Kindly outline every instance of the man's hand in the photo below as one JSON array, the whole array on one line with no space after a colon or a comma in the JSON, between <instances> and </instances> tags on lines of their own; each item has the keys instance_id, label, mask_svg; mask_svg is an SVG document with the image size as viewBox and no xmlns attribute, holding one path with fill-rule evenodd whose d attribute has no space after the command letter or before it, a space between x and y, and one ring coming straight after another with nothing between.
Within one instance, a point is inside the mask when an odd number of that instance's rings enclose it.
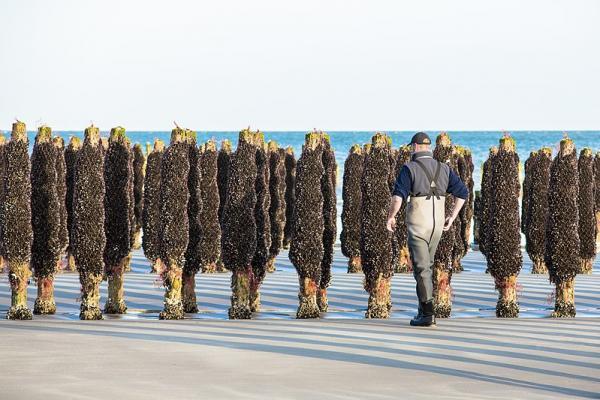
<instances>
[{"instance_id":1,"label":"man's hand","mask_svg":"<svg viewBox=\"0 0 600 400\"><path fill-rule=\"evenodd\" d=\"M388 218L386 226L387 226L387 230L391 232L394 232L396 225L396 218L394 217L390 218Z\"/></svg>"},{"instance_id":2,"label":"man's hand","mask_svg":"<svg viewBox=\"0 0 600 400\"><path fill-rule=\"evenodd\" d=\"M445 220L445 224L443 228L443 231L448 231L451 227L454 221L454 217L450 216L447 216Z\"/></svg>"}]
</instances>

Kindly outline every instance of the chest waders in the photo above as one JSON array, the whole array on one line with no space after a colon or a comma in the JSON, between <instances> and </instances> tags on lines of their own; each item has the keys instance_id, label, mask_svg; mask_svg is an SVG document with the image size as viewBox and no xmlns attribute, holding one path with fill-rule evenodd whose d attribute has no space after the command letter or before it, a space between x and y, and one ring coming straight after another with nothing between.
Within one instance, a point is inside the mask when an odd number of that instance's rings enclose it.
<instances>
[{"instance_id":1,"label":"chest waders","mask_svg":"<svg viewBox=\"0 0 600 400\"><path fill-rule=\"evenodd\" d=\"M410 194L410 198L406 210L406 222L408 233L408 243L413 269L413 274L416 281L416 291L420 303L426 303L433 300L432 268L437 247L442 233L445 220L445 198L446 188L440 187L439 180L443 164L437 161L434 175L418 158L413 162L420 167L414 170L415 174L419 172L424 173L429 182L429 192L425 193L419 192Z\"/></svg>"}]
</instances>

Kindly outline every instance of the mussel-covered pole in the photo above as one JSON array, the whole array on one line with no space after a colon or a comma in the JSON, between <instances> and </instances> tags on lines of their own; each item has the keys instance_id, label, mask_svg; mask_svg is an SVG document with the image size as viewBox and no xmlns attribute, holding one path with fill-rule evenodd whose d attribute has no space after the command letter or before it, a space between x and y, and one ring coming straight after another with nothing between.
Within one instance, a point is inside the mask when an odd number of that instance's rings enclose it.
<instances>
[{"instance_id":1,"label":"mussel-covered pole","mask_svg":"<svg viewBox=\"0 0 600 400\"><path fill-rule=\"evenodd\" d=\"M451 280L453 269L453 253L456 237L457 223L453 223L447 231L443 231L435 254L433 268L434 304L434 313L436 318L446 318L450 316L452 304L452 297ZM451 143L451 139L447 133L443 132L436 139L436 146L433 152L433 157L438 161L448 164L451 170L457 171L456 159L454 156L454 149ZM445 201L445 216L451 215L454 205L454 197L447 195Z\"/></svg>"},{"instance_id":2,"label":"mussel-covered pole","mask_svg":"<svg viewBox=\"0 0 600 400\"><path fill-rule=\"evenodd\" d=\"M186 130L185 134L188 146L189 168L187 189L189 194L187 206L187 212L189 231L189 239L185 256L185 263L183 271L183 279L182 298L184 312L189 313L194 313L198 312L195 290L195 277L201 268L200 251L199 245L201 238L200 213L203 205L202 203L200 182L201 182L200 160L201 156L200 151L196 144L196 133L191 131Z\"/></svg>"},{"instance_id":3,"label":"mussel-covered pole","mask_svg":"<svg viewBox=\"0 0 600 400\"><path fill-rule=\"evenodd\" d=\"M270 175L269 183L270 199L269 215L271 226L271 245L269 251L269 257L267 267L267 272L274 272L276 268L275 265L275 259L279 253L283 244L286 212L285 195L286 185L285 178L285 150L278 147L276 142L269 140L268 147L268 151Z\"/></svg>"},{"instance_id":4,"label":"mussel-covered pole","mask_svg":"<svg viewBox=\"0 0 600 400\"><path fill-rule=\"evenodd\" d=\"M296 159L292 147L286 147L285 152L286 190L285 194L286 212L286 220L284 232L283 249L289 249L291 238L293 227L294 205L296 200L295 190L296 170Z\"/></svg>"},{"instance_id":5,"label":"mussel-covered pole","mask_svg":"<svg viewBox=\"0 0 600 400\"><path fill-rule=\"evenodd\" d=\"M313 132L306 135L301 156L296 166L295 185L295 197L293 205L292 228L290 243L289 257L299 276L299 306L296 314L297 318L318 318L320 313L317 301L317 294L321 278L321 264L324 256L323 241L324 224L323 211L323 194L321 190L321 180L324 173L322 155L323 151L322 137L319 133Z\"/></svg>"},{"instance_id":6,"label":"mussel-covered pole","mask_svg":"<svg viewBox=\"0 0 600 400\"><path fill-rule=\"evenodd\" d=\"M218 165L217 177L217 181L219 192L220 201L218 213L219 221L221 224L223 211L225 204L226 200L228 179L229 173L229 169L231 157L231 142L228 140L222 140L220 149L219 149L217 165Z\"/></svg>"},{"instance_id":7,"label":"mussel-covered pole","mask_svg":"<svg viewBox=\"0 0 600 400\"><path fill-rule=\"evenodd\" d=\"M324 253L321 266L321 276L319 290L317 294L317 300L319 308L321 312L326 312L328 308L327 288L330 284L331 278L331 268L333 260L334 246L337 234L337 198L336 194L337 174L337 167L334 150L331 146L329 135L321 131L323 146L323 152L322 156L324 172L321 182L321 187L323 194L323 213L324 221L323 244Z\"/></svg>"},{"instance_id":8,"label":"mussel-covered pole","mask_svg":"<svg viewBox=\"0 0 600 400\"><path fill-rule=\"evenodd\" d=\"M69 239L69 234L67 224L66 194L67 190L66 175L66 165L64 155L64 138L57 136L52 139L56 150L56 165L55 163L57 186L57 193L60 211L59 212L60 223L59 232L60 248L61 258L67 250ZM61 264L59 259L57 268L60 268Z\"/></svg>"},{"instance_id":9,"label":"mussel-covered pole","mask_svg":"<svg viewBox=\"0 0 600 400\"><path fill-rule=\"evenodd\" d=\"M453 224L454 226L455 237L453 249L453 273L459 273L463 271L461 261L468 249L468 243L464 239L464 232L465 227L462 225L467 221L464 214L468 206L464 205L459 213L458 217ZM465 185L468 179L467 172L467 167L464 158L464 149L460 146L454 146L453 151L453 161L456 168L456 172Z\"/></svg>"},{"instance_id":10,"label":"mussel-covered pole","mask_svg":"<svg viewBox=\"0 0 600 400\"><path fill-rule=\"evenodd\" d=\"M2 235L4 223L4 216L3 218L4 207L3 207L5 196L5 191L4 184L6 173L6 159L5 154L6 144L6 140L3 134L0 133L0 273L4 271L5 263L5 254L3 244Z\"/></svg>"},{"instance_id":11,"label":"mussel-covered pole","mask_svg":"<svg viewBox=\"0 0 600 400\"><path fill-rule=\"evenodd\" d=\"M100 140L100 133L97 127L93 126L86 128L84 142L78 153L74 168L73 189L73 214L70 246L79 274L82 292L80 310L80 319L87 320L103 319L99 305L100 295L100 284L103 278L104 268L103 256L106 242L104 227L105 217L104 204L105 188L103 172L104 168L104 150Z\"/></svg>"},{"instance_id":12,"label":"mussel-covered pole","mask_svg":"<svg viewBox=\"0 0 600 400\"><path fill-rule=\"evenodd\" d=\"M468 190L468 198L461 210L462 232L463 240L465 243L465 250L468 251L471 247L470 243L474 216L474 181L473 177L474 171L474 165L472 157L472 151L468 148L463 148L463 154L466 166L466 174L464 182Z\"/></svg>"},{"instance_id":13,"label":"mussel-covered pole","mask_svg":"<svg viewBox=\"0 0 600 400\"><path fill-rule=\"evenodd\" d=\"M105 156L104 172L105 192L104 202L105 212L105 225L106 244L104 252L105 273L108 281L108 296L103 312L110 314L124 314L127 309L124 298L124 274L128 256L131 250L131 234L136 231L131 229L129 212L131 205L134 201L130 187L133 172L131 167L133 156L124 128L117 127L110 130L109 146Z\"/></svg>"},{"instance_id":14,"label":"mussel-covered pole","mask_svg":"<svg viewBox=\"0 0 600 400\"><path fill-rule=\"evenodd\" d=\"M160 254L160 226L161 222L160 209L161 166L164 152L164 143L157 139L154 143L154 147L152 151L148 156L145 176L144 181L144 196L142 222L143 228L142 246L146 257L150 262L152 267L152 272L159 272Z\"/></svg>"},{"instance_id":15,"label":"mussel-covered pole","mask_svg":"<svg viewBox=\"0 0 600 400\"><path fill-rule=\"evenodd\" d=\"M479 249L483 255L487 258L488 254L487 242L491 216L490 209L492 194L492 167L494 159L498 151L498 147L490 147L488 159L483 164L482 169L481 194L480 210L481 214L479 234Z\"/></svg>"},{"instance_id":16,"label":"mussel-covered pole","mask_svg":"<svg viewBox=\"0 0 600 400\"><path fill-rule=\"evenodd\" d=\"M66 170L66 200L65 200L67 215L67 225L69 240L69 244L67 250L67 269L74 272L76 269L74 258L72 254L71 237L72 232L73 210L73 191L74 187L75 165L77 157L81 148L81 140L77 137L71 137L68 145L65 150L64 154Z\"/></svg>"},{"instance_id":17,"label":"mussel-covered pole","mask_svg":"<svg viewBox=\"0 0 600 400\"><path fill-rule=\"evenodd\" d=\"M473 223L473 243L479 247L480 243L480 232L481 210L481 192L482 191L478 190L474 192Z\"/></svg>"},{"instance_id":18,"label":"mussel-covered pole","mask_svg":"<svg viewBox=\"0 0 600 400\"><path fill-rule=\"evenodd\" d=\"M595 194L594 198L595 204L595 211L596 227L597 225L596 231L597 233L596 242L600 242L600 151L595 154L594 160L594 184Z\"/></svg>"},{"instance_id":19,"label":"mussel-covered pole","mask_svg":"<svg viewBox=\"0 0 600 400\"><path fill-rule=\"evenodd\" d=\"M218 154L215 140L210 140L201 146L200 161L200 194L202 207L199 214L200 234L200 239L198 243L198 253L201 267L203 272L209 271L214 272L217 270L217 263L220 259L221 245L221 230L218 217L219 203L219 195L217 182L218 158Z\"/></svg>"},{"instance_id":20,"label":"mussel-covered pole","mask_svg":"<svg viewBox=\"0 0 600 400\"><path fill-rule=\"evenodd\" d=\"M257 240L255 253L252 261L253 281L250 287L250 307L252 312L258 311L260 307L260 286L265 278L271 243L271 226L269 214L270 200L269 183L270 175L268 154L262 131L256 131L254 134L254 143L256 147L256 159L257 173L255 189L256 191L255 220L257 232L256 237Z\"/></svg>"},{"instance_id":21,"label":"mussel-covered pole","mask_svg":"<svg viewBox=\"0 0 600 400\"><path fill-rule=\"evenodd\" d=\"M56 157L58 151L52 141L52 133L50 127L43 126L38 129L31 158L31 207L33 238L31 253L31 264L37 284L37 296L34 307L34 314L55 314L56 306L54 298L54 279L61 253L60 222L60 206L57 189Z\"/></svg>"},{"instance_id":22,"label":"mussel-covered pole","mask_svg":"<svg viewBox=\"0 0 600 400\"><path fill-rule=\"evenodd\" d=\"M577 153L573 141L566 137L561 140L560 149L553 161L551 166L548 196L548 217L546 231L545 262L549 273L550 281L555 284L555 307L552 317L574 317L576 313L575 304L574 279L581 266L579 227L579 216L578 203L579 181Z\"/></svg>"},{"instance_id":23,"label":"mussel-covered pole","mask_svg":"<svg viewBox=\"0 0 600 400\"><path fill-rule=\"evenodd\" d=\"M535 274L546 274L547 270L544 259L546 234L546 226L548 214L548 195L550 175L550 167L552 163L552 149L545 147L536 152L534 158L531 158L529 169L530 176L529 181L527 222L525 235L526 237L526 250L533 264L531 272Z\"/></svg>"},{"instance_id":24,"label":"mussel-covered pole","mask_svg":"<svg viewBox=\"0 0 600 400\"><path fill-rule=\"evenodd\" d=\"M5 146L6 168L4 183L3 221L4 223L2 235L4 252L9 269L9 281L11 288L11 305L6 315L7 319L32 319L31 310L27 308L27 288L31 272L30 268L31 250L33 235L31 221L31 199L30 162L28 152L28 141L25 123L18 121L13 123L10 143Z\"/></svg>"},{"instance_id":25,"label":"mussel-covered pole","mask_svg":"<svg viewBox=\"0 0 600 400\"><path fill-rule=\"evenodd\" d=\"M527 231L527 226L530 210L530 198L531 176L531 171L537 159L537 151L532 151L527 159L524 164L524 173L525 173L522 186L521 213L521 232L526 235Z\"/></svg>"},{"instance_id":26,"label":"mussel-covered pole","mask_svg":"<svg viewBox=\"0 0 600 400\"><path fill-rule=\"evenodd\" d=\"M395 270L396 273L402 273L411 272L412 268L408 244L408 229L405 221L406 215L406 202L402 202L401 208L396 215L396 228L394 234L396 235L399 252L397 263ZM410 161L411 155L411 151L410 146L407 145L399 146L396 163L396 171L395 176L397 178L403 166Z\"/></svg>"},{"instance_id":27,"label":"mussel-covered pole","mask_svg":"<svg viewBox=\"0 0 600 400\"><path fill-rule=\"evenodd\" d=\"M595 181L594 168L594 158L591 148L585 148L581 151L578 163L579 177L579 198L578 202L579 210L579 226L580 252L582 264L581 267L581 273L586 274L592 274L593 262L596 255L596 225L594 207L595 207L594 200L594 185Z\"/></svg>"},{"instance_id":28,"label":"mussel-covered pole","mask_svg":"<svg viewBox=\"0 0 600 400\"><path fill-rule=\"evenodd\" d=\"M138 250L141 246L141 237L143 206L143 195L144 173L145 156L144 156L141 144L137 143L133 147L133 174L134 206L135 223L134 230L135 233L134 237L133 248Z\"/></svg>"},{"instance_id":29,"label":"mussel-covered pole","mask_svg":"<svg viewBox=\"0 0 600 400\"><path fill-rule=\"evenodd\" d=\"M389 156L391 145L390 137L382 133L376 133L372 138L372 144L365 154L364 165L361 183L362 197L361 236L360 240L362 265L365 276L365 288L369 296L366 318L388 318L391 307L391 278L393 274L391 239L391 233L386 230L387 212L390 204L389 175Z\"/></svg>"},{"instance_id":30,"label":"mussel-covered pole","mask_svg":"<svg viewBox=\"0 0 600 400\"><path fill-rule=\"evenodd\" d=\"M184 315L182 300L182 273L186 260L185 255L189 240L188 202L189 197L188 186L188 175L190 170L189 153L189 144L187 140L187 132L183 129L178 127L172 130L170 145L164 153L161 165L160 208L161 223L160 228L160 259L165 268L161 274L165 287L164 309L159 315L159 319L182 319Z\"/></svg>"},{"instance_id":31,"label":"mussel-covered pole","mask_svg":"<svg viewBox=\"0 0 600 400\"><path fill-rule=\"evenodd\" d=\"M495 281L495 287L499 292L499 297L496 307L496 316L503 318L513 318L518 316L519 308L517 297L517 277L522 267L523 260L520 245L519 193L520 189L519 176L519 161L516 151L516 144L513 138L507 135L500 139L499 149L492 164L492 194L490 208L490 224L488 232L488 269Z\"/></svg>"},{"instance_id":32,"label":"mussel-covered pole","mask_svg":"<svg viewBox=\"0 0 600 400\"><path fill-rule=\"evenodd\" d=\"M362 203L361 180L363 171L364 155L360 145L355 144L351 148L344 164L343 186L342 190L343 206L341 218L342 225L342 229L340 237L342 254L349 258L348 263L348 273L355 273L362 272L361 258L360 253L360 231L361 223Z\"/></svg>"},{"instance_id":33,"label":"mussel-covered pole","mask_svg":"<svg viewBox=\"0 0 600 400\"><path fill-rule=\"evenodd\" d=\"M222 259L225 267L232 272L232 287L231 305L229 312L229 319L251 319L250 298L251 287L254 283L252 264L257 245L255 211L257 200L255 188L257 176L255 136L248 128L240 132L237 149L232 155L229 167L229 177L227 183L227 195L222 217Z\"/></svg>"}]
</instances>

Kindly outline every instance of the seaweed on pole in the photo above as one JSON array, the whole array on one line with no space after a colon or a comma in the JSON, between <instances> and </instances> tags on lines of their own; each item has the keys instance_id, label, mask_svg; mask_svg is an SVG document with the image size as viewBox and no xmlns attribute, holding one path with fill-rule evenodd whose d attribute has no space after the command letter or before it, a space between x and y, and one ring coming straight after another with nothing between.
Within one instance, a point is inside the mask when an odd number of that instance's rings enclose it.
<instances>
[{"instance_id":1,"label":"seaweed on pole","mask_svg":"<svg viewBox=\"0 0 600 400\"><path fill-rule=\"evenodd\" d=\"M189 237L188 202L190 196L188 190L188 176L190 169L188 136L186 130L177 127L171 131L171 141L169 147L164 153L161 165L160 208L161 223L160 228L160 246L161 274L165 288L164 309L159 315L159 319L182 319L184 315L182 300L182 276L184 265L186 261L185 255L188 247Z\"/></svg>"},{"instance_id":2,"label":"seaweed on pole","mask_svg":"<svg viewBox=\"0 0 600 400\"><path fill-rule=\"evenodd\" d=\"M220 258L221 244L221 230L218 217L219 203L219 197L217 181L217 174L218 154L215 140L210 140L201 146L200 161L200 194L202 207L199 214L200 232L200 239L198 243L198 252L201 267L203 272L208 271L216 271L218 262Z\"/></svg>"},{"instance_id":3,"label":"seaweed on pole","mask_svg":"<svg viewBox=\"0 0 600 400\"><path fill-rule=\"evenodd\" d=\"M60 206L57 188L57 180L56 161L58 151L52 141L52 131L48 126L43 126L38 129L31 158L31 220L33 235L31 251L31 265L37 284L37 296L34 307L34 314L40 315L56 313L56 306L54 298L54 277L57 272L62 248L60 233Z\"/></svg>"},{"instance_id":4,"label":"seaweed on pole","mask_svg":"<svg viewBox=\"0 0 600 400\"><path fill-rule=\"evenodd\" d=\"M298 319L317 318L321 315L317 302L317 294L321 278L321 264L324 256L323 237L324 228L323 205L324 201L321 186L321 181L324 171L322 156L323 151L322 136L316 132L310 132L306 136L302 152L295 169L295 181L293 209L290 243L289 257L299 276L299 305L296 315Z\"/></svg>"},{"instance_id":5,"label":"seaweed on pole","mask_svg":"<svg viewBox=\"0 0 600 400\"><path fill-rule=\"evenodd\" d=\"M323 213L324 221L323 244L324 253L321 266L321 276L317 298L318 305L321 312L326 312L328 308L327 288L330 284L331 278L331 268L333 260L334 246L337 234L337 199L336 194L337 172L337 167L334 150L331 146L329 135L320 131L322 137L323 145L323 150L322 159L324 171L321 182L321 189L323 193Z\"/></svg>"},{"instance_id":6,"label":"seaweed on pole","mask_svg":"<svg viewBox=\"0 0 600 400\"><path fill-rule=\"evenodd\" d=\"M389 177L390 173L389 164L389 157L391 145L391 140L386 134L377 132L372 138L372 143L365 153L363 172L361 181L362 199L361 231L360 242L361 258L365 281L364 286L369 295L368 305L365 318L388 318L391 308L391 278L393 274L391 233L386 230L386 218L390 203Z\"/></svg>"},{"instance_id":7,"label":"seaweed on pole","mask_svg":"<svg viewBox=\"0 0 600 400\"><path fill-rule=\"evenodd\" d=\"M452 294L451 281L453 269L454 249L456 238L457 223L451 226L449 230L442 233L435 255L432 274L433 278L434 294L434 313L437 318L446 318L450 316L452 303ZM456 159L450 137L447 133L441 132L436 139L436 145L432 156L437 160L447 164L453 171L457 171ZM445 214L450 215L454 205L454 197L448 194L445 199Z\"/></svg>"},{"instance_id":8,"label":"seaweed on pole","mask_svg":"<svg viewBox=\"0 0 600 400\"><path fill-rule=\"evenodd\" d=\"M267 268L267 272L275 272L275 259L279 253L283 244L286 212L285 195L286 188L285 175L285 150L278 147L276 142L269 140L268 147L268 151L270 175L269 183L270 199L269 215L271 226L271 245L269 251L269 258Z\"/></svg>"},{"instance_id":9,"label":"seaweed on pole","mask_svg":"<svg viewBox=\"0 0 600 400\"><path fill-rule=\"evenodd\" d=\"M184 313L196 313L198 310L195 292L195 277L201 268L200 251L201 249L199 245L201 238L200 213L202 209L201 187L200 150L196 144L196 133L186 129L185 133L188 146L189 168L187 189L189 194L187 206L187 213L189 228L189 239L185 256L185 263L183 271L183 279L182 297Z\"/></svg>"},{"instance_id":10,"label":"seaweed on pole","mask_svg":"<svg viewBox=\"0 0 600 400\"><path fill-rule=\"evenodd\" d=\"M570 138L566 137L560 141L560 149L551 165L548 195L548 216L546 228L545 261L549 274L550 281L555 284L555 307L552 317L574 317L576 313L575 304L574 279L581 267L579 228L579 216L578 203L579 181L577 153L573 142Z\"/></svg>"},{"instance_id":11,"label":"seaweed on pole","mask_svg":"<svg viewBox=\"0 0 600 400\"><path fill-rule=\"evenodd\" d=\"M76 268L70 242L71 240L73 213L73 195L74 175L76 159L82 144L80 139L77 137L71 137L68 146L65 148L64 155L66 170L66 198L65 202L67 215L67 227L69 239L69 244L67 248L67 269L74 272Z\"/></svg>"},{"instance_id":12,"label":"seaweed on pole","mask_svg":"<svg viewBox=\"0 0 600 400\"><path fill-rule=\"evenodd\" d=\"M139 249L141 246L142 212L143 214L143 195L144 173L145 156L144 156L141 144L137 143L133 147L133 156L134 202L135 223L134 227L135 234L133 240L133 249Z\"/></svg>"},{"instance_id":13,"label":"seaweed on pole","mask_svg":"<svg viewBox=\"0 0 600 400\"><path fill-rule=\"evenodd\" d=\"M594 158L591 148L584 148L580 153L578 164L579 180L579 192L578 196L579 216L579 230L581 263L581 273L586 274L592 274L593 262L596 255L596 225L594 207L594 183L595 179L594 170Z\"/></svg>"},{"instance_id":14,"label":"seaweed on pole","mask_svg":"<svg viewBox=\"0 0 600 400\"><path fill-rule=\"evenodd\" d=\"M104 227L105 216L104 205L105 188L103 175L104 167L104 150L100 141L100 132L97 127L91 126L86 128L84 142L78 153L74 168L73 189L73 216L71 230L71 249L79 274L82 292L80 310L80 319L87 320L94 320L103 319L99 304L100 296L100 284L103 278L104 268L103 254L106 242Z\"/></svg>"},{"instance_id":15,"label":"seaweed on pole","mask_svg":"<svg viewBox=\"0 0 600 400\"><path fill-rule=\"evenodd\" d=\"M530 159L529 172L526 171L530 175L528 185L529 189L527 211L526 216L528 221L526 225L526 250L533 264L531 273L536 274L546 274L547 270L544 259L545 248L546 228L548 213L548 194L550 174L550 168L552 161L552 150L546 147L535 152L534 157ZM526 215L524 210L521 215Z\"/></svg>"},{"instance_id":16,"label":"seaweed on pole","mask_svg":"<svg viewBox=\"0 0 600 400\"><path fill-rule=\"evenodd\" d=\"M487 258L488 255L487 246L488 231L490 226L490 207L492 195L492 167L494 159L498 152L498 148L494 146L490 148L488 159L483 164L482 168L481 197L481 213L479 235L480 242L479 243L479 249L483 255Z\"/></svg>"},{"instance_id":17,"label":"seaweed on pole","mask_svg":"<svg viewBox=\"0 0 600 400\"><path fill-rule=\"evenodd\" d=\"M287 147L285 150L285 170L286 176L285 180L286 184L285 200L286 206L286 221L284 230L283 249L289 249L293 227L293 221L295 198L296 198L295 193L296 166L297 162L292 147Z\"/></svg>"},{"instance_id":18,"label":"seaweed on pole","mask_svg":"<svg viewBox=\"0 0 600 400\"><path fill-rule=\"evenodd\" d=\"M269 162L267 150L264 140L263 132L257 131L254 134L254 143L256 147L256 159L257 173L255 189L256 191L255 220L257 232L256 237L257 240L255 253L252 262L252 272L254 278L250 287L250 308L252 312L258 311L260 307L260 286L265 278L271 243L271 226L269 214L270 201L269 182L270 177Z\"/></svg>"},{"instance_id":19,"label":"seaweed on pole","mask_svg":"<svg viewBox=\"0 0 600 400\"><path fill-rule=\"evenodd\" d=\"M397 243L399 250L398 260L394 272L399 273L403 273L412 272L412 268L408 244L408 232L405 220L406 214L406 202L403 201L400 209L396 216L396 228L394 233L397 239ZM395 177L397 178L403 166L410 161L411 155L411 148L407 145L403 145L398 148L397 156Z\"/></svg>"},{"instance_id":20,"label":"seaweed on pole","mask_svg":"<svg viewBox=\"0 0 600 400\"><path fill-rule=\"evenodd\" d=\"M236 151L232 154L229 169L229 177L227 183L227 195L222 217L222 259L225 267L232 272L232 281L231 286L232 292L229 319L251 319L250 298L250 291L254 281L252 262L257 246L255 211L257 200L255 187L257 178L255 134L248 128L240 132Z\"/></svg>"},{"instance_id":21,"label":"seaweed on pole","mask_svg":"<svg viewBox=\"0 0 600 400\"><path fill-rule=\"evenodd\" d=\"M499 292L499 297L496 307L496 316L502 318L513 318L518 316L519 310L517 295L517 277L522 267L523 260L520 244L521 238L520 234L519 199L520 186L519 179L519 161L516 151L516 144L513 138L507 134L500 139L499 149L492 164L492 188L490 210L490 223L487 240L488 252L488 269L495 282L495 287Z\"/></svg>"},{"instance_id":22,"label":"seaweed on pole","mask_svg":"<svg viewBox=\"0 0 600 400\"><path fill-rule=\"evenodd\" d=\"M360 253L360 237L362 198L361 185L361 180L363 171L364 155L360 145L356 144L351 147L344 164L344 170L342 191L343 205L341 219L342 225L342 229L340 237L342 254L349 258L348 263L348 273L357 273L362 272L361 258Z\"/></svg>"},{"instance_id":23,"label":"seaweed on pole","mask_svg":"<svg viewBox=\"0 0 600 400\"><path fill-rule=\"evenodd\" d=\"M390 196L392 196L394 189L398 171L396 165L397 164L398 150L390 146L388 158L389 160L389 168L388 181ZM401 253L397 235L393 234L391 235L392 263L392 267L394 271L399 270L400 268L400 259Z\"/></svg>"},{"instance_id":24,"label":"seaweed on pole","mask_svg":"<svg viewBox=\"0 0 600 400\"><path fill-rule=\"evenodd\" d=\"M108 297L103 311L108 314L124 314L127 309L124 298L124 278L125 266L132 247L132 230L130 218L130 208L134 200L130 186L133 171L131 167L133 156L129 141L125 133L125 129L121 127L111 128L109 140L109 146L105 155L104 171L105 193L104 201L105 217L104 225L106 240L104 255L105 272L108 283Z\"/></svg>"},{"instance_id":25,"label":"seaweed on pole","mask_svg":"<svg viewBox=\"0 0 600 400\"><path fill-rule=\"evenodd\" d=\"M4 178L3 227L2 237L4 251L9 270L9 281L11 289L11 305L5 318L24 320L33 318L31 311L27 306L27 288L31 272L30 265L33 234L31 222L31 203L30 162L28 152L28 141L25 123L18 121L13 123L10 143L5 145L6 173Z\"/></svg>"},{"instance_id":26,"label":"seaweed on pole","mask_svg":"<svg viewBox=\"0 0 600 400\"><path fill-rule=\"evenodd\" d=\"M160 263L160 226L161 222L160 207L161 167L164 151L164 143L156 138L152 152L149 153L147 159L146 173L144 179L144 197L142 221L143 229L142 245L145 256L151 262L152 272L159 272L158 263Z\"/></svg>"},{"instance_id":27,"label":"seaweed on pole","mask_svg":"<svg viewBox=\"0 0 600 400\"><path fill-rule=\"evenodd\" d=\"M5 262L5 254L3 246L2 234L4 223L3 210L3 206L5 197L4 192L5 194L4 182L6 174L6 159L5 154L6 144L6 140L3 134L0 133L0 273L4 272Z\"/></svg>"}]
</instances>

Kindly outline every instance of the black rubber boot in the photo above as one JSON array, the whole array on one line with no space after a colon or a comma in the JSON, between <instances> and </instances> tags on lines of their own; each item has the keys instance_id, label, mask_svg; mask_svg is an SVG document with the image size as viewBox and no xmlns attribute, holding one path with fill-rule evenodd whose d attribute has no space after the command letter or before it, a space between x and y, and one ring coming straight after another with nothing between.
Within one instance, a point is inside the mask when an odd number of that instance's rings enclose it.
<instances>
[{"instance_id":1,"label":"black rubber boot","mask_svg":"<svg viewBox=\"0 0 600 400\"><path fill-rule=\"evenodd\" d=\"M434 312L433 305L433 300L428 302L419 304L419 311L417 315L410 321L410 325L413 326L428 327L436 325Z\"/></svg>"}]
</instances>

